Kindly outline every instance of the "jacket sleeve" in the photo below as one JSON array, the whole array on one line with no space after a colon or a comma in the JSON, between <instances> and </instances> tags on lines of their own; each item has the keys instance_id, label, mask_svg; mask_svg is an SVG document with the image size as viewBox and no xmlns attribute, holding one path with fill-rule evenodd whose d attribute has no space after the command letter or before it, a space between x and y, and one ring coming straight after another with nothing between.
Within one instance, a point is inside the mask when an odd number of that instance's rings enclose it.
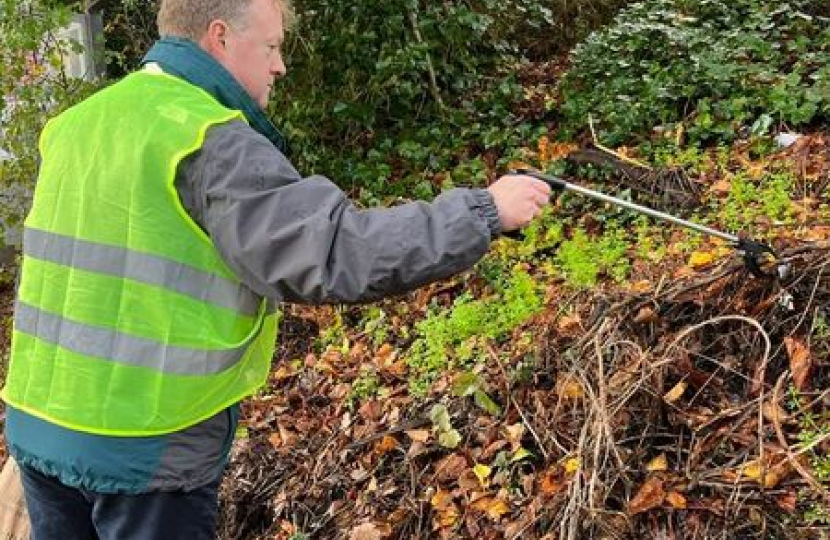
<instances>
[{"instance_id":1,"label":"jacket sleeve","mask_svg":"<svg viewBox=\"0 0 830 540\"><path fill-rule=\"evenodd\" d=\"M388 208L358 209L335 184L320 175L302 178L288 160L263 137L238 120L211 129L201 150L181 164L176 184L185 207L210 236L227 263L251 289L274 300L316 304L365 302L408 291L467 269L484 255L492 238L501 232L498 213L490 193L480 189L452 189L438 196L432 203L414 202Z\"/></svg>"}]
</instances>

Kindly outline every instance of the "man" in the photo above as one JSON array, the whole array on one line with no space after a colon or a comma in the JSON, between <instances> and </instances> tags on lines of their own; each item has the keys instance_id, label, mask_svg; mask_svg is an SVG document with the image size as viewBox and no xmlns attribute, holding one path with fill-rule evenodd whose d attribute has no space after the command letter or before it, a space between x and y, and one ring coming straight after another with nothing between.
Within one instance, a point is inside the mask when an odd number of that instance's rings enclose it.
<instances>
[{"instance_id":1,"label":"man","mask_svg":"<svg viewBox=\"0 0 830 540\"><path fill-rule=\"evenodd\" d=\"M33 206L24 226L24 255L13 336L12 359L3 397L7 404L7 441L21 467L34 540L208 539L214 536L219 483L236 427L239 401L265 383L274 347L279 302L361 302L401 293L466 269L484 254L493 236L525 226L549 200L550 187L527 176L502 177L486 190L458 189L442 194L433 203L416 202L388 209L357 210L331 181L318 176L302 178L280 150L283 139L263 114L274 80L286 73L280 50L290 12L283 0L162 0L158 19L161 38L147 55L145 67L60 115L45 128L40 140L41 168Z\"/></svg>"}]
</instances>

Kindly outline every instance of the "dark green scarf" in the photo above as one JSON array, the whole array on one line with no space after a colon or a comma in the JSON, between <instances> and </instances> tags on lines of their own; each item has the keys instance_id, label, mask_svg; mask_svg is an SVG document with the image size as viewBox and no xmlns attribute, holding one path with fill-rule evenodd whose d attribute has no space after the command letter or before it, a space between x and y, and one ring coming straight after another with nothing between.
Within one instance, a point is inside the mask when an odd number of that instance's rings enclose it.
<instances>
[{"instance_id":1,"label":"dark green scarf","mask_svg":"<svg viewBox=\"0 0 830 540\"><path fill-rule=\"evenodd\" d=\"M267 138L284 153L288 153L287 142L262 109L228 71L211 56L192 41L183 38L167 37L157 41L142 60L142 65L148 63L158 63L165 72L175 75L205 90L224 106L242 112L252 127Z\"/></svg>"}]
</instances>

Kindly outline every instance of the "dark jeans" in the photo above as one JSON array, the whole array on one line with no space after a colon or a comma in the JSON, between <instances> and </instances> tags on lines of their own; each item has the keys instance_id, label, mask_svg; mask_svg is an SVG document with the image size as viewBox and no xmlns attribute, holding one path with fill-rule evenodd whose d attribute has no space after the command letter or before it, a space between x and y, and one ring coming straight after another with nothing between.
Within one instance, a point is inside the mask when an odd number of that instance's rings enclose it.
<instances>
[{"instance_id":1,"label":"dark jeans","mask_svg":"<svg viewBox=\"0 0 830 540\"><path fill-rule=\"evenodd\" d=\"M21 466L22 479L31 525L31 540L215 540L218 509L218 482L187 492L157 492L133 495L102 494L66 486L53 477L46 476L30 468Z\"/></svg>"}]
</instances>

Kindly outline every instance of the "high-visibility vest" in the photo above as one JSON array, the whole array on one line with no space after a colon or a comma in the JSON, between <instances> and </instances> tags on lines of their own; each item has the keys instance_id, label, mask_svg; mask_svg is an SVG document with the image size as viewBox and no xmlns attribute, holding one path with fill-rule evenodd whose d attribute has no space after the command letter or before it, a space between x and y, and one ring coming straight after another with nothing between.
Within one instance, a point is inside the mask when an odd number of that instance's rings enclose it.
<instances>
[{"instance_id":1,"label":"high-visibility vest","mask_svg":"<svg viewBox=\"0 0 830 540\"><path fill-rule=\"evenodd\" d=\"M275 346L278 315L270 303L246 287L223 261L211 240L182 207L175 185L176 170L182 159L200 149L210 126L242 118L241 112L225 108L201 89L168 74L139 71L50 120L39 139L42 162L32 208L24 223L23 261L14 321L10 366L2 398L12 406L59 425L80 431L117 436L140 436L166 433L189 427L254 392L266 381Z\"/></svg>"}]
</instances>

